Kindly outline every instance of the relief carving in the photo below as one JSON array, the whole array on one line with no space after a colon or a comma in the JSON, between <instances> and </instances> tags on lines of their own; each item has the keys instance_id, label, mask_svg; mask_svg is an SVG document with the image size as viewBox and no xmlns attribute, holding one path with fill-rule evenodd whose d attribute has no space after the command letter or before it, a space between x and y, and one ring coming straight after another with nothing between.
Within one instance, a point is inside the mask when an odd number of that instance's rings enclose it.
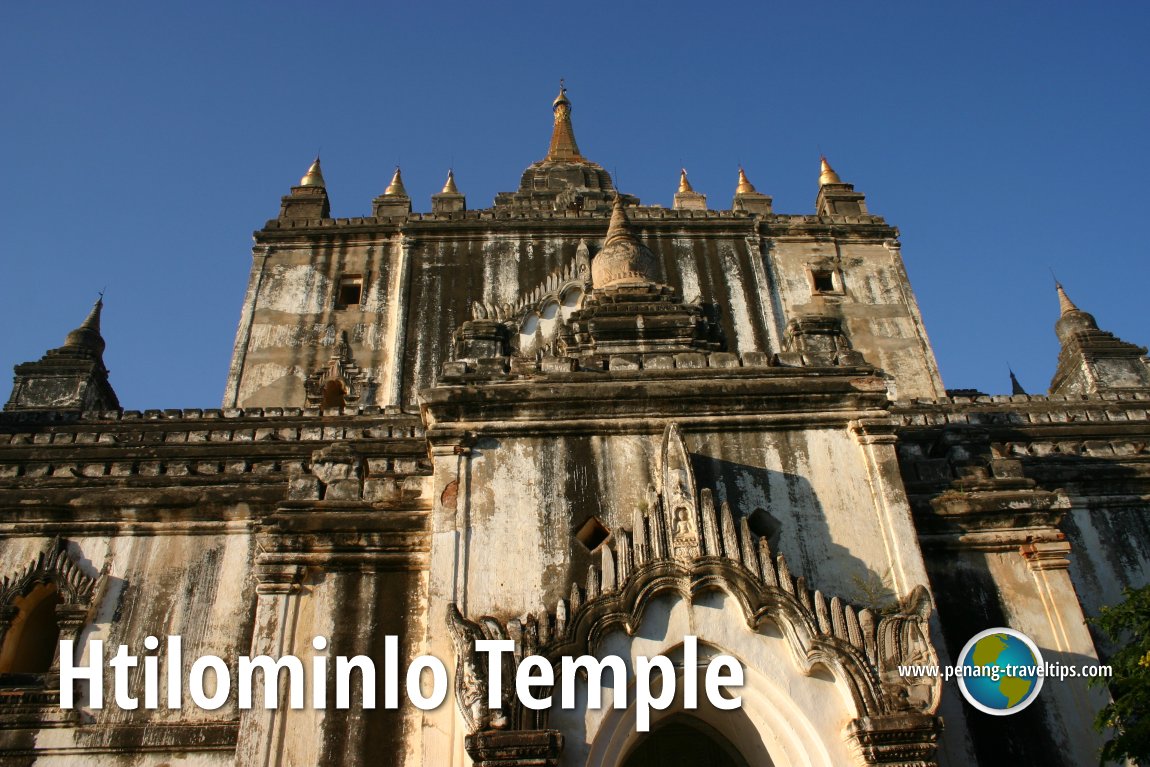
<instances>
[{"instance_id":1,"label":"relief carving","mask_svg":"<svg viewBox=\"0 0 1150 767\"><path fill-rule=\"evenodd\" d=\"M488 674L485 661L481 660L475 649L475 642L480 639L505 637L487 637L479 625L465 619L453 603L448 606L447 621L456 656L455 693L458 707L471 734L491 729L503 730L508 728L509 720L502 709L491 710L488 705ZM504 674L503 679L512 678Z\"/></svg>"},{"instance_id":2,"label":"relief carving","mask_svg":"<svg viewBox=\"0 0 1150 767\"><path fill-rule=\"evenodd\" d=\"M307 404L312 407L337 407L354 406L360 403L367 379L366 375L353 360L346 330L342 331L339 340L328 362L307 378L304 385Z\"/></svg>"},{"instance_id":3,"label":"relief carving","mask_svg":"<svg viewBox=\"0 0 1150 767\"><path fill-rule=\"evenodd\" d=\"M917 666L938 665L938 659L925 633L931 609L930 599L924 587L918 586L900 602L898 613L883 617L878 630L878 650L881 657L881 670L884 690L890 707L897 711L929 712L937 706L940 691L935 679L926 676L906 677L898 673L898 666Z\"/></svg>"},{"instance_id":4,"label":"relief carving","mask_svg":"<svg viewBox=\"0 0 1150 767\"><path fill-rule=\"evenodd\" d=\"M700 553L697 517L696 491L688 456L677 427L673 424L665 430L662 452L663 474L662 479L664 505L670 516L671 550L675 559L685 562L693 561Z\"/></svg>"}]
</instances>

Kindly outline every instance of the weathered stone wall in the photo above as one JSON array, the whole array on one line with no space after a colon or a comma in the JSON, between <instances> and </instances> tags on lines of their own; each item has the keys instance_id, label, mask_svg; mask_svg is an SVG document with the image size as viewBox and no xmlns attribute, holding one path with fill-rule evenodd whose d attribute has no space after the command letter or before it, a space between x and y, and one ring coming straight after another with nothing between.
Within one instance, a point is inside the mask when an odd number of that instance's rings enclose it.
<instances>
[{"instance_id":1,"label":"weathered stone wall","mask_svg":"<svg viewBox=\"0 0 1150 767\"><path fill-rule=\"evenodd\" d=\"M305 407L304 380L327 362L344 332L369 383L358 405L385 405L394 401L387 388L392 361L398 356L394 310L401 287L403 252L398 235L384 232L367 237L337 236L325 232L323 236L285 245L257 246L248 294L240 323L228 392L229 404L247 407L274 406ZM361 303L337 309L337 291L341 276L358 274L363 279Z\"/></svg>"},{"instance_id":2,"label":"weathered stone wall","mask_svg":"<svg viewBox=\"0 0 1150 767\"><path fill-rule=\"evenodd\" d=\"M383 659L385 635L399 636L402 667L421 651L426 565L422 485L429 470L419 420L369 408L347 413L291 410L162 411L93 413L61 423L33 416L7 418L0 425L0 524L0 575L19 573L61 538L81 570L101 584L78 640L104 639L106 664L121 643L133 654L145 655L144 637L159 636L163 658L168 634L182 636L185 671L194 658L211 653L233 663L238 655L295 653L306 661L316 654L310 643L316 634L329 638L329 656L362 654ZM267 713L260 705L248 713L236 709L235 691L223 708L207 712L186 699L183 709L126 709L114 703L113 675L105 674L104 708L71 715L59 712L58 699L44 710L54 726L42 729L25 719L11 694L0 700L0 745L6 756L40 764L138 764L140 755L206 765L227 764L270 749L301 764L371 764L381 748L415 754L418 731L411 710L379 710L362 715L336 711ZM363 485L374 499L296 501L294 508L283 508L291 486L307 486L316 451L337 441L354 447L363 462ZM291 573L281 602L291 609L271 617L262 609L282 581L285 565ZM135 670L130 692L142 695L143 676ZM161 680L161 705L166 701L166 684Z\"/></svg>"},{"instance_id":3,"label":"weathered stone wall","mask_svg":"<svg viewBox=\"0 0 1150 767\"><path fill-rule=\"evenodd\" d=\"M1150 519L1147 514L1147 503L1138 504L1129 500L1117 503L1097 498L1082 499L1082 505L1074 505L1064 520L1064 528L1073 550L1070 570L1085 613L1089 616L1097 616L1102 607L1122 602L1124 588L1137 588L1150 583ZM1108 639L1095 630L1093 634L1100 651L1106 652L1114 649Z\"/></svg>"},{"instance_id":4,"label":"weathered stone wall","mask_svg":"<svg viewBox=\"0 0 1150 767\"><path fill-rule=\"evenodd\" d=\"M1121 587L1150 583L1146 520L1150 502L1150 394L1110 393L1089 398L1071 395L958 398L899 404L901 464L939 607L943 637L952 658L974 634L990 626L1012 626L1035 640L1047 661L1077 666L1096 662L1110 648L1085 621L1104 606L1121 600ZM1018 763L1079 764L1095 759L1099 743L1090 721L1105 700L1100 690L1080 680L1048 681L1035 705L1009 720L973 715L967 717L980 760L990 764L1004 753Z\"/></svg>"},{"instance_id":5,"label":"weathered stone wall","mask_svg":"<svg viewBox=\"0 0 1150 767\"><path fill-rule=\"evenodd\" d=\"M166 658L166 635L181 635L186 659L209 654L233 658L236 648L250 646L252 601L255 586L250 567L252 539L242 531L192 534L176 525L156 524L150 534L115 536L69 536L70 544L94 575L106 568L104 595L93 617L79 636L80 643L103 639L105 665L123 643L133 655L147 655L142 640L150 634L161 639L159 657ZM212 712L188 703L182 710L144 709L142 673L135 673L129 693L140 700L139 708L131 711L116 704L112 674L105 674L103 709L92 709L82 694L79 718L85 724L74 729L42 730L26 748L49 753L62 748L74 760L102 754L108 763L131 764L135 752L145 747L174 756L177 752L199 752L212 764L212 751L230 752L234 748L238 715L234 701ZM0 569L7 574L24 567L47 541L31 537L10 539L0 554ZM20 740L18 731L4 730L4 741ZM86 652L75 660L86 665L91 656Z\"/></svg>"},{"instance_id":6,"label":"weathered stone wall","mask_svg":"<svg viewBox=\"0 0 1150 767\"><path fill-rule=\"evenodd\" d=\"M897 240L892 236L882 239L883 232L841 224L832 228L808 225L809 233L800 231L768 241L772 283L776 284L784 320L810 312L825 312L841 318L854 349L862 353L867 362L886 372L892 380L892 394L900 398L943 396L942 382L917 304L906 277ZM812 274L814 270L832 271L839 291L825 294L812 292Z\"/></svg>"},{"instance_id":7,"label":"weathered stone wall","mask_svg":"<svg viewBox=\"0 0 1150 767\"><path fill-rule=\"evenodd\" d=\"M647 488L655 482L662 429L655 431L597 437L542 433L536 436L480 438L473 449L469 470L469 555L467 563L467 600L471 611L505 618L549 608L570 592L571 583L585 583L588 567L599 562L574 535L587 519L594 515L609 531L633 527L635 512L648 506ZM768 510L781 526L776 545L794 567L824 590L864 604L879 592L892 596L895 564L890 561L883 528L886 516L874 494L858 443L845 426L805 430L749 431L686 430L684 439L696 468L698 486L713 489L716 503L728 502L737 516L750 516L756 509Z\"/></svg>"},{"instance_id":8,"label":"weathered stone wall","mask_svg":"<svg viewBox=\"0 0 1150 767\"><path fill-rule=\"evenodd\" d=\"M344 330L348 333L352 355L370 381L359 404L415 406L420 392L436 383L441 364L450 357L451 335L470 315L475 302L509 306L573 262L580 239L587 243L594 258L607 226L606 213L510 213L499 209L450 214L413 214L404 219L343 219L318 222L273 221L257 234L252 275L240 324L225 403L230 406L304 406L304 380L326 363ZM781 352L787 321L818 309L843 318L854 346L870 363L886 370L902 396L937 396L943 394L937 367L901 262L894 230L875 217L751 216L729 212L670 211L658 208L632 208L629 213L636 234L662 262L663 278L689 301L717 304L727 349L734 352ZM335 286L344 274L364 275L364 298L360 306L336 309ZM815 293L811 269L832 269L838 289L828 294Z\"/></svg>"},{"instance_id":9,"label":"weathered stone wall","mask_svg":"<svg viewBox=\"0 0 1150 767\"><path fill-rule=\"evenodd\" d=\"M1077 764L1090 760L1099 742L1089 723L1103 696L1078 681L1053 684L1036 705L1009 721L967 716L952 686L896 672L908 663L952 662L969 637L991 625L1011 625L1029 634L1052 660L1081 665L1107 652L1084 619L1150 578L1150 403L1141 348L1111 337L1061 294L1059 381L1083 396L947 398L899 250L898 234L824 163L817 216L772 214L768 197L744 189L731 211L664 210L612 192L601 167L549 155L491 209L464 211L462 195L437 196L436 213L413 215L398 172L370 218L332 219L318 161L257 236L223 410L67 413L46 407L0 417L0 575L53 566L98 589L59 614L73 630L139 651L146 635L183 635L185 655L314 657L313 636L328 638L327 654L375 658L381 685L389 636L398 637L400 670L421 653L455 664L447 702L422 713L400 696L399 709L301 710L224 709L59 711L45 679L0 698L0 751L18 763L132 765L154 758L199 764L356 766L467 765L481 753L518 754L510 764L618 764L637 744L634 708L531 714L507 702L509 717L465 701L484 673L465 642L483 633L513 636L519 655L565 651L682 656L684 635L699 635L706 653L733 653L747 669L744 708L733 714L705 707L694 715L753 761L812 764L949 763ZM341 278L361 279L360 300L340 303Z\"/></svg>"},{"instance_id":10,"label":"weathered stone wall","mask_svg":"<svg viewBox=\"0 0 1150 767\"><path fill-rule=\"evenodd\" d=\"M643 530L652 536L676 491L668 487L668 426L682 434L683 481L707 496L750 545L752 520L773 555L780 554L810 587L849 602L887 609L928 581L898 474L884 383L868 369L745 367L535 373L531 379L500 376L441 385L423 395L423 414L437 459L434 496L440 499L435 515L429 602L430 625L454 603L469 614L513 622L528 614L563 613L584 598L621 588L621 550ZM616 637L607 643L629 658L641 651L674 651L684 632L707 634L721 650L739 653L757 675L746 716L786 687L801 696L846 695L847 681L819 671L817 681L801 681L779 628L746 634L747 618L734 608L735 601L693 595L689 602L650 607L650 628L627 627L644 641ZM820 733L812 743L788 745L794 758L813 746L816 763L833 763L847 754L842 729L862 712L851 703L812 711L800 705L770 723L757 719L759 733L801 726ZM570 765L601 747L612 716L581 717L558 713L554 721L571 741ZM592 517L609 537L589 545L576 535ZM439 747L425 740L425 761L455 759L446 740ZM428 716L440 732L451 717L441 712ZM431 636L428 645L450 651L450 642ZM951 736L961 742L966 732L959 726Z\"/></svg>"},{"instance_id":11,"label":"weathered stone wall","mask_svg":"<svg viewBox=\"0 0 1150 767\"><path fill-rule=\"evenodd\" d=\"M1150 494L1150 397L1134 394L1075 397L1001 397L900 403L889 418L882 383L857 369L746 367L582 373L437 388L428 394L423 420L370 408L344 413L293 409L95 413L71 421L8 417L0 434L0 505L5 513L0 568L10 573L25 567L54 536L62 536L92 575L108 564L108 587L84 636L139 649L147 634L180 633L187 657L211 652L228 658L250 650L311 656L311 636L329 636L330 654L384 655L383 636L400 635L402 664L424 651L451 659L440 612L448 600L506 620L551 609L603 561L573 537L580 523L593 514L613 533L632 527L659 469L662 429L670 419L680 423L695 482L739 515L762 508L779 524L772 544L813 587L862 604L889 588L900 595L928 578L940 619L939 645L953 657L970 636L988 625L1014 625L1034 637L1050 660L1081 664L1097 656L1082 617L1115 600L1122 585L1147 583L1145 512ZM48 728L8 727L0 731L7 755L40 763L128 764L145 744L159 758L184 752L194 764L219 764L266 755L314 764L369 764L384 741L408 764L456 763L455 713L449 704L424 716L410 708L354 716L330 710L254 716L234 711L123 711L110 704L88 722ZM1094 747L1087 723L1098 694L1073 683L1053 684L1036 705L1002 727L983 718L969 723L975 750L988 763L995 743L1024 760L1073 763ZM354 445L366 461L364 481L391 482L374 501L285 500L295 477L307 477L315 450L335 443ZM719 617L727 613L721 600L666 606L667 621L685 621L720 647L740 646ZM781 639L766 633L753 648L757 696L790 684ZM942 750L963 754L962 708L952 710ZM837 686L818 675L802 684L812 701ZM439 532L425 538L420 517L441 516ZM819 714L837 720L854 715L849 707ZM439 457L432 478L426 442ZM897 431L901 465L891 470ZM835 728L816 716L814 730Z\"/></svg>"}]
</instances>

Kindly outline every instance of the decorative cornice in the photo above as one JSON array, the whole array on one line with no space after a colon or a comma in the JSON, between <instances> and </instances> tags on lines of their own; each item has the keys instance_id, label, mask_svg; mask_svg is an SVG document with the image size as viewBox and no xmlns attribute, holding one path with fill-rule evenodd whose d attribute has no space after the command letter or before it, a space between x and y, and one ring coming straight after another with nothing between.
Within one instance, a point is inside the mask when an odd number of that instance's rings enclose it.
<instances>
[{"instance_id":1,"label":"decorative cornice","mask_svg":"<svg viewBox=\"0 0 1150 767\"><path fill-rule=\"evenodd\" d=\"M941 722L936 717L917 714L897 714L877 717L868 716L857 718L848 724L845 735L848 746L854 754L859 763L867 765L882 765L886 767L935 767L937 742L942 730Z\"/></svg>"},{"instance_id":2,"label":"decorative cornice","mask_svg":"<svg viewBox=\"0 0 1150 767\"><path fill-rule=\"evenodd\" d=\"M1058 540L1028 542L1020 548L1020 552L1027 562L1031 570L1036 572L1051 570L1067 570L1070 564L1069 555L1072 547L1061 533Z\"/></svg>"}]
</instances>

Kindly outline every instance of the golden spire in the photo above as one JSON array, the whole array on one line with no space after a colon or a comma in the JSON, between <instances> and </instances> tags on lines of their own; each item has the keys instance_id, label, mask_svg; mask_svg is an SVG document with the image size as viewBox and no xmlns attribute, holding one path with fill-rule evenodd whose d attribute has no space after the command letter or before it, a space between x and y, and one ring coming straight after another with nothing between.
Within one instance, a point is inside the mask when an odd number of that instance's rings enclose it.
<instances>
[{"instance_id":1,"label":"golden spire","mask_svg":"<svg viewBox=\"0 0 1150 767\"><path fill-rule=\"evenodd\" d=\"M322 175L319 156L315 160L301 179L299 186L308 186L325 187L325 183Z\"/></svg>"},{"instance_id":2,"label":"golden spire","mask_svg":"<svg viewBox=\"0 0 1150 767\"><path fill-rule=\"evenodd\" d=\"M829 164L825 156L822 155L819 179L819 185L822 186L829 184L839 184L843 183L838 175Z\"/></svg>"},{"instance_id":3,"label":"golden spire","mask_svg":"<svg viewBox=\"0 0 1150 767\"><path fill-rule=\"evenodd\" d=\"M686 193L695 192L688 179L686 169L681 169L681 173L678 190L678 193Z\"/></svg>"},{"instance_id":4,"label":"golden spire","mask_svg":"<svg viewBox=\"0 0 1150 767\"><path fill-rule=\"evenodd\" d=\"M396 165L396 169L390 183L383 194L386 196L408 196L402 180L400 167Z\"/></svg>"},{"instance_id":5,"label":"golden spire","mask_svg":"<svg viewBox=\"0 0 1150 767\"><path fill-rule=\"evenodd\" d=\"M445 184L440 194L449 194L458 195L459 191L454 180L453 169L449 169L449 173Z\"/></svg>"},{"instance_id":6,"label":"golden spire","mask_svg":"<svg viewBox=\"0 0 1150 767\"><path fill-rule=\"evenodd\" d=\"M1061 283L1056 282L1056 288L1058 296L1060 308L1060 315L1064 316L1071 312L1077 312L1081 310L1073 303L1066 293Z\"/></svg>"},{"instance_id":7,"label":"golden spire","mask_svg":"<svg viewBox=\"0 0 1150 767\"><path fill-rule=\"evenodd\" d=\"M554 117L553 131L547 156L544 161L555 162L583 162L584 159L580 153L575 140L571 119L571 103L566 94L566 90L561 79L561 88L559 94L553 103Z\"/></svg>"},{"instance_id":8,"label":"golden spire","mask_svg":"<svg viewBox=\"0 0 1150 767\"><path fill-rule=\"evenodd\" d=\"M742 167L740 165L738 173L738 182L735 194L757 194L757 191L748 179Z\"/></svg>"}]
</instances>

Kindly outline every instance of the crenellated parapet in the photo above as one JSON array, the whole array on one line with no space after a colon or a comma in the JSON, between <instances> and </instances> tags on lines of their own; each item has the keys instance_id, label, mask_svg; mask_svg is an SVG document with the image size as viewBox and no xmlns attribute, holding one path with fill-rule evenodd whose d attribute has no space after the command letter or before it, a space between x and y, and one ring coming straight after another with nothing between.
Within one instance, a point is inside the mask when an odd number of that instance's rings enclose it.
<instances>
[{"instance_id":1,"label":"crenellated parapet","mask_svg":"<svg viewBox=\"0 0 1150 767\"><path fill-rule=\"evenodd\" d=\"M490 227L500 222L554 222L602 221L610 207L599 210L528 210L487 208L458 211L411 212L402 216L368 216L315 219L271 219L255 234L261 243L301 237L304 233L325 236L352 236L378 232L419 231L419 227L450 222L454 228L464 228L468 225ZM817 216L806 214L773 214L756 217L743 210L711 210L679 209L639 205L636 201L629 209L629 217L636 222L665 222L670 226L685 224L702 227L729 225L733 222L756 225L764 235L782 237L831 236L844 238L882 241L899 235L880 215L843 215Z\"/></svg>"}]
</instances>

